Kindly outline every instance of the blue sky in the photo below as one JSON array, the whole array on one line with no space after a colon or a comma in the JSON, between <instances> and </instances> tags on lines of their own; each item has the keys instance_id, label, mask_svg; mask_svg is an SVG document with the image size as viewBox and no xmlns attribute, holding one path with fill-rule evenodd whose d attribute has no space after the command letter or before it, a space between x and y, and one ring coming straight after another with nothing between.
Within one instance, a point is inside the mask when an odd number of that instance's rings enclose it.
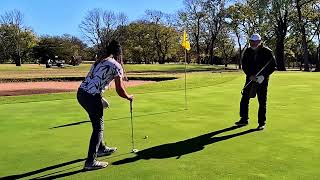
<instances>
[{"instance_id":1,"label":"blue sky","mask_svg":"<svg viewBox=\"0 0 320 180\"><path fill-rule=\"evenodd\" d=\"M0 14L15 9L20 10L24 15L24 24L31 27L39 35L61 35L65 33L81 37L81 34L78 27L88 11L95 8L99 8L116 12L122 12L126 13L130 21L136 20L142 17L146 9L159 10L168 13L173 13L178 10L183 8L183 0L0 0Z\"/></svg>"}]
</instances>

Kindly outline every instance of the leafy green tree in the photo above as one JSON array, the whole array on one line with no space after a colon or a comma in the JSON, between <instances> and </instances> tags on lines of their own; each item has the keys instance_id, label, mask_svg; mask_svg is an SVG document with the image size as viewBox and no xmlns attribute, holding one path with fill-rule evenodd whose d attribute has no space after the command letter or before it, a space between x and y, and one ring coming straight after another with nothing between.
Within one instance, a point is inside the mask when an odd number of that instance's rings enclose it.
<instances>
[{"instance_id":1,"label":"leafy green tree","mask_svg":"<svg viewBox=\"0 0 320 180\"><path fill-rule=\"evenodd\" d=\"M32 61L31 52L32 47L36 44L36 37L32 31L28 27L23 27L22 23L23 19L23 14L17 10L12 10L14 11L9 11L0 16L0 63L9 62L14 62L17 66L21 66L21 63L28 62Z\"/></svg>"},{"instance_id":2,"label":"leafy green tree","mask_svg":"<svg viewBox=\"0 0 320 180\"><path fill-rule=\"evenodd\" d=\"M39 43L33 49L33 53L35 58L39 59L41 63L45 63L49 59L54 59L56 55L57 56L61 59L66 61L66 63L70 63L72 57L79 56L83 56L85 52L84 51L86 47L86 45L79 39L70 35L65 34L67 35L59 36L49 36L41 37Z\"/></svg>"}]
</instances>

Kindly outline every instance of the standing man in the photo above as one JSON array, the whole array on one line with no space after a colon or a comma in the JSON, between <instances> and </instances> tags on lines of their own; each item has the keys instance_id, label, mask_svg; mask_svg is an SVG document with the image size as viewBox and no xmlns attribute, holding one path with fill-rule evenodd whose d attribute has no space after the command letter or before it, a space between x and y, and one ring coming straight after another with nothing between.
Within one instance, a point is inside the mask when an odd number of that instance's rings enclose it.
<instances>
[{"instance_id":1,"label":"standing man","mask_svg":"<svg viewBox=\"0 0 320 180\"><path fill-rule=\"evenodd\" d=\"M267 93L269 77L274 71L276 67L276 63L271 49L264 47L261 41L261 36L258 34L254 34L249 38L250 47L245 50L243 54L242 59L243 70L246 75L246 80L245 87L243 90L242 96L240 104L240 120L234 124L238 126L244 126L248 124L249 116L248 117L249 104L249 100L257 94L259 105L258 116L258 120L259 126L256 128L259 130L263 130L266 126L266 111Z\"/></svg>"}]
</instances>

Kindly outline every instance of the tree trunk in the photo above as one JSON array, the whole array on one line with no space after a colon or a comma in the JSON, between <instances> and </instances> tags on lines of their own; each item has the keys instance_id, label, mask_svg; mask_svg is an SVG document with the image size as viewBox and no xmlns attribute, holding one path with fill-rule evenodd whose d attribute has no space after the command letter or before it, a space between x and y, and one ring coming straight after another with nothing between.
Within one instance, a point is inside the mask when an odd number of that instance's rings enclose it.
<instances>
[{"instance_id":1,"label":"tree trunk","mask_svg":"<svg viewBox=\"0 0 320 180\"><path fill-rule=\"evenodd\" d=\"M201 64L200 53L200 46L199 42L200 32L200 18L198 18L197 23L197 28L196 43L196 60L198 64Z\"/></svg>"},{"instance_id":2,"label":"tree trunk","mask_svg":"<svg viewBox=\"0 0 320 180\"><path fill-rule=\"evenodd\" d=\"M284 49L285 51L284 43L287 32L287 26L288 10L286 9L283 17L282 18L281 13L279 10L278 17L276 17L277 25L275 31L276 29L276 55L275 53L277 64L277 70L280 71L286 71L285 62L285 58Z\"/></svg>"},{"instance_id":3,"label":"tree trunk","mask_svg":"<svg viewBox=\"0 0 320 180\"><path fill-rule=\"evenodd\" d=\"M160 65L161 63L161 56L158 50L157 49L158 62Z\"/></svg>"},{"instance_id":4,"label":"tree trunk","mask_svg":"<svg viewBox=\"0 0 320 180\"><path fill-rule=\"evenodd\" d=\"M239 69L242 69L241 63L242 49L240 39L241 38L237 36L237 38L239 49L239 57L237 58L238 60L237 59L238 63Z\"/></svg>"},{"instance_id":5,"label":"tree trunk","mask_svg":"<svg viewBox=\"0 0 320 180\"><path fill-rule=\"evenodd\" d=\"M18 53L14 55L14 59L16 66L21 66L21 57L19 51Z\"/></svg>"},{"instance_id":6,"label":"tree trunk","mask_svg":"<svg viewBox=\"0 0 320 180\"><path fill-rule=\"evenodd\" d=\"M208 47L210 47L209 51L209 55L210 59L213 59L214 55L214 44L216 40L217 35L212 32L211 33L211 39L210 46Z\"/></svg>"},{"instance_id":7,"label":"tree trunk","mask_svg":"<svg viewBox=\"0 0 320 180\"><path fill-rule=\"evenodd\" d=\"M159 60L159 64L165 64L165 55L161 56L161 58Z\"/></svg>"},{"instance_id":8,"label":"tree trunk","mask_svg":"<svg viewBox=\"0 0 320 180\"><path fill-rule=\"evenodd\" d=\"M209 48L210 46L209 51L209 59L212 60L213 58L213 45L211 41Z\"/></svg>"},{"instance_id":9,"label":"tree trunk","mask_svg":"<svg viewBox=\"0 0 320 180\"><path fill-rule=\"evenodd\" d=\"M315 71L318 72L320 72L320 45L319 43L317 50L317 56L316 63L316 67Z\"/></svg>"},{"instance_id":10,"label":"tree trunk","mask_svg":"<svg viewBox=\"0 0 320 180\"><path fill-rule=\"evenodd\" d=\"M214 64L213 59L209 56L210 46L209 40L206 40L205 43L206 46L204 52L206 55L206 59L208 63L208 64L213 65Z\"/></svg>"},{"instance_id":11,"label":"tree trunk","mask_svg":"<svg viewBox=\"0 0 320 180\"><path fill-rule=\"evenodd\" d=\"M304 65L304 71L309 71L309 66L308 53L309 55L308 50L306 36L305 27L302 17L301 7L300 2L300 0L296 0L296 4L298 15L300 26L299 28L302 36L303 55Z\"/></svg>"},{"instance_id":12,"label":"tree trunk","mask_svg":"<svg viewBox=\"0 0 320 180\"><path fill-rule=\"evenodd\" d=\"M304 61L304 71L309 71L309 64L308 53L309 55L308 50L306 38L305 29L303 25L302 32L302 40L304 55L303 53Z\"/></svg>"},{"instance_id":13,"label":"tree trunk","mask_svg":"<svg viewBox=\"0 0 320 180\"><path fill-rule=\"evenodd\" d=\"M279 71L286 71L285 63L284 58L284 38L280 37L277 37L276 52L277 69Z\"/></svg>"},{"instance_id":14,"label":"tree trunk","mask_svg":"<svg viewBox=\"0 0 320 180\"><path fill-rule=\"evenodd\" d=\"M16 51L16 54L13 56L15 56L14 58L16 66L21 66L21 49L20 42L21 44L20 39L20 28L19 26L15 27L17 28L17 33L15 35Z\"/></svg>"},{"instance_id":15,"label":"tree trunk","mask_svg":"<svg viewBox=\"0 0 320 180\"><path fill-rule=\"evenodd\" d=\"M16 66L21 66L21 58L18 58L16 61Z\"/></svg>"}]
</instances>

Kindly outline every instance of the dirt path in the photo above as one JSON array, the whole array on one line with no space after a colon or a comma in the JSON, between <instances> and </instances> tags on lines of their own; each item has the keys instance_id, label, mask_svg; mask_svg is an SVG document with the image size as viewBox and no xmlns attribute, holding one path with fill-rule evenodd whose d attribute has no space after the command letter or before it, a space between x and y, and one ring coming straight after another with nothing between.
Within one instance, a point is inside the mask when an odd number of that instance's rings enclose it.
<instances>
[{"instance_id":1,"label":"dirt path","mask_svg":"<svg viewBox=\"0 0 320 180\"><path fill-rule=\"evenodd\" d=\"M41 94L49 93L68 92L72 92L77 91L78 88L81 82L77 82L30 82L8 83L0 83L0 96L13 96L22 95ZM142 85L142 84L153 83L152 81L141 81L131 80L133 81L125 82L126 87ZM111 83L111 88L114 88L114 83Z\"/></svg>"}]
</instances>

